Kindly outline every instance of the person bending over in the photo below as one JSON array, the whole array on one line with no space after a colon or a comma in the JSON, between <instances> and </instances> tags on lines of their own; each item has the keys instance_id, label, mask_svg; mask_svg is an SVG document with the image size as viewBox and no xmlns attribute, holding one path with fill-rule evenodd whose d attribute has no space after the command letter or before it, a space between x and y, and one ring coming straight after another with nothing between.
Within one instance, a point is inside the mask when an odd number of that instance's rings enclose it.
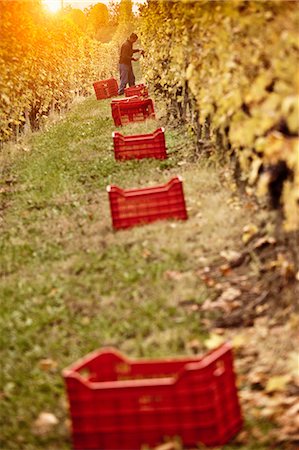
<instances>
[{"instance_id":1,"label":"person bending over","mask_svg":"<svg viewBox=\"0 0 299 450\"><path fill-rule=\"evenodd\" d=\"M133 49L133 44L138 40L138 36L133 32L128 39L123 43L121 47L119 63L120 79L120 84L118 92L119 95L122 95L127 84L130 86L135 86L135 77L132 66L132 62L137 60L133 58L133 54L139 52L144 53L138 49Z\"/></svg>"}]
</instances>

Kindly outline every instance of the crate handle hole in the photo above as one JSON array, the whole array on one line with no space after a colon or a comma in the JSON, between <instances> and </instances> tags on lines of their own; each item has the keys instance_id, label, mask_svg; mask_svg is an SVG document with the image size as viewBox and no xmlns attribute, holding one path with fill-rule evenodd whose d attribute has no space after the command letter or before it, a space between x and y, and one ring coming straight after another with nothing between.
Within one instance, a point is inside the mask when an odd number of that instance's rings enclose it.
<instances>
[{"instance_id":1,"label":"crate handle hole","mask_svg":"<svg viewBox=\"0 0 299 450\"><path fill-rule=\"evenodd\" d=\"M221 360L216 362L216 369L214 371L214 375L216 376L220 376L224 374L225 370L225 365L223 360Z\"/></svg>"},{"instance_id":2,"label":"crate handle hole","mask_svg":"<svg viewBox=\"0 0 299 450\"><path fill-rule=\"evenodd\" d=\"M82 368L79 372L81 377L85 379L89 379L91 374L90 370L88 369L90 368Z\"/></svg>"}]
</instances>

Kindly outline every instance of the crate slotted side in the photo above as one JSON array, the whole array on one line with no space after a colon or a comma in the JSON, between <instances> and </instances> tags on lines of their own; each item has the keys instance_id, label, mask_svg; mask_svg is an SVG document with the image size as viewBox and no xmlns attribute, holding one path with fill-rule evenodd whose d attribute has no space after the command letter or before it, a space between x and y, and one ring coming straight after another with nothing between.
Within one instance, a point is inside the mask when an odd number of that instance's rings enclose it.
<instances>
[{"instance_id":1,"label":"crate slotted side","mask_svg":"<svg viewBox=\"0 0 299 450\"><path fill-rule=\"evenodd\" d=\"M136 95L139 97L147 98L148 96L148 91L147 87L143 84L139 84L134 86L126 88L125 87L124 93L125 91L125 97L129 97L135 95Z\"/></svg>"},{"instance_id":2,"label":"crate slotted side","mask_svg":"<svg viewBox=\"0 0 299 450\"><path fill-rule=\"evenodd\" d=\"M114 154L116 160L123 160L149 158L166 159L167 157L164 128L159 128L152 133L140 135L123 136L121 133L113 132Z\"/></svg>"},{"instance_id":3,"label":"crate slotted side","mask_svg":"<svg viewBox=\"0 0 299 450\"><path fill-rule=\"evenodd\" d=\"M101 81L93 83L93 85L95 92L97 100L105 99L109 98L109 93L107 88L107 84Z\"/></svg>"},{"instance_id":4,"label":"crate slotted side","mask_svg":"<svg viewBox=\"0 0 299 450\"><path fill-rule=\"evenodd\" d=\"M103 80L93 83L93 85L95 92L97 100L106 99L114 96L117 95L118 91L118 85L116 79L112 78L104 80Z\"/></svg>"},{"instance_id":5,"label":"crate slotted side","mask_svg":"<svg viewBox=\"0 0 299 450\"><path fill-rule=\"evenodd\" d=\"M112 99L111 104L111 109L112 117L116 126L122 126L120 109L118 105L122 103L134 102L140 100L138 96L130 96L132 97L120 98L122 99L116 98Z\"/></svg>"},{"instance_id":6,"label":"crate slotted side","mask_svg":"<svg viewBox=\"0 0 299 450\"><path fill-rule=\"evenodd\" d=\"M113 349L107 349L90 355L64 371L64 375L69 398L73 429L73 441L75 450L138 450L144 445L154 446L162 442L165 436L180 436L185 446L193 446L199 443L212 446L226 444L241 428L242 420L235 382L232 353L229 344L225 344L203 357L186 358L180 360L130 361ZM88 370L89 375L84 377L79 372Z\"/></svg>"},{"instance_id":7,"label":"crate slotted side","mask_svg":"<svg viewBox=\"0 0 299 450\"><path fill-rule=\"evenodd\" d=\"M117 95L118 93L118 84L116 79L112 78L108 80L108 85L109 97L113 97Z\"/></svg>"},{"instance_id":8,"label":"crate slotted side","mask_svg":"<svg viewBox=\"0 0 299 450\"><path fill-rule=\"evenodd\" d=\"M136 225L140 225L164 219L170 219L187 220L187 215L182 182L181 177L174 177L169 182L164 185L148 188L141 189L123 190L116 186L108 186L107 190L109 194L110 207L113 226L115 229L128 228Z\"/></svg>"},{"instance_id":9,"label":"crate slotted side","mask_svg":"<svg viewBox=\"0 0 299 450\"><path fill-rule=\"evenodd\" d=\"M131 122L140 122L150 118L154 120L155 116L154 105L152 99L139 99L135 97L127 97L121 101L117 101L113 100L111 103L112 116L114 120L115 126L122 126L127 124Z\"/></svg>"}]
</instances>

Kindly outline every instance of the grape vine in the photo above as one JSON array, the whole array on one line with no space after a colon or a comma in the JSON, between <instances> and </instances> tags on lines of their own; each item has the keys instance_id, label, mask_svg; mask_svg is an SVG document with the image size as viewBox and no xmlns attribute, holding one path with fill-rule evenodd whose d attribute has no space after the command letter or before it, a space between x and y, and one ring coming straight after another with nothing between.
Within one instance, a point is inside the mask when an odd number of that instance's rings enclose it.
<instances>
[{"instance_id":1,"label":"grape vine","mask_svg":"<svg viewBox=\"0 0 299 450\"><path fill-rule=\"evenodd\" d=\"M282 204L284 209L285 229L291 231L298 228L299 206L299 147L298 142L299 114L299 86L298 67L299 45L298 33L299 25L299 11L295 2L278 1L269 2L233 0L228 2L222 1L174 1L150 0L141 10L140 30L147 57L144 62L144 70L147 80L167 101L171 112L175 109L179 118L190 123L200 139L208 134L215 141L218 151L225 149L225 156L236 157L241 171L241 177L247 184L247 190L263 195L269 193L275 206Z\"/></svg>"},{"instance_id":2,"label":"grape vine","mask_svg":"<svg viewBox=\"0 0 299 450\"><path fill-rule=\"evenodd\" d=\"M0 142L6 141L17 135L25 128L38 129L40 124L50 111L59 111L66 108L76 95L86 95L92 92L92 83L97 80L115 75L117 66L118 48L117 39L104 44L92 38L81 30L67 15L62 13L51 16L44 11L39 0L18 0L11 2L0 2L1 35L0 44Z\"/></svg>"}]
</instances>

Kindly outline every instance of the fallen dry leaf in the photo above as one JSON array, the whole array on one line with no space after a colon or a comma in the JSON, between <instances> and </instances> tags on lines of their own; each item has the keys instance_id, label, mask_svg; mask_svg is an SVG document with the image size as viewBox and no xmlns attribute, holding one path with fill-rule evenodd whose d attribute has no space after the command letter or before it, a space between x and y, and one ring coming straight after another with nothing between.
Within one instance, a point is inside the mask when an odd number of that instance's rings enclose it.
<instances>
[{"instance_id":1,"label":"fallen dry leaf","mask_svg":"<svg viewBox=\"0 0 299 450\"><path fill-rule=\"evenodd\" d=\"M299 428L299 400L296 400L298 401L294 404L287 410L286 415L287 416L296 418L296 420L298 424L298 430Z\"/></svg>"},{"instance_id":2,"label":"fallen dry leaf","mask_svg":"<svg viewBox=\"0 0 299 450\"><path fill-rule=\"evenodd\" d=\"M55 370L57 367L57 362L49 358L44 358L39 361L39 366L42 370L46 372Z\"/></svg>"},{"instance_id":3,"label":"fallen dry leaf","mask_svg":"<svg viewBox=\"0 0 299 450\"><path fill-rule=\"evenodd\" d=\"M205 340L204 344L207 349L212 350L220 346L220 345L224 343L225 339L221 336L217 334L211 334L207 340Z\"/></svg>"},{"instance_id":4,"label":"fallen dry leaf","mask_svg":"<svg viewBox=\"0 0 299 450\"><path fill-rule=\"evenodd\" d=\"M282 435L286 437L290 437L296 435L298 436L299 430L299 400L297 400L295 404L294 404L284 412L281 414L277 415L276 422L282 427L281 430Z\"/></svg>"},{"instance_id":5,"label":"fallen dry leaf","mask_svg":"<svg viewBox=\"0 0 299 450\"><path fill-rule=\"evenodd\" d=\"M295 351L294 352L290 352L288 356L288 366L290 371L290 375L293 376L293 380L295 384L299 387L299 353Z\"/></svg>"},{"instance_id":6,"label":"fallen dry leaf","mask_svg":"<svg viewBox=\"0 0 299 450\"><path fill-rule=\"evenodd\" d=\"M285 390L287 385L290 381L292 376L288 375L281 375L279 376L274 376L270 378L267 382L265 389L266 393L271 393L277 391L283 391Z\"/></svg>"},{"instance_id":7,"label":"fallen dry leaf","mask_svg":"<svg viewBox=\"0 0 299 450\"><path fill-rule=\"evenodd\" d=\"M208 286L211 287L215 286L216 282L213 278L205 273L201 274L200 273L200 277L203 282Z\"/></svg>"},{"instance_id":8,"label":"fallen dry leaf","mask_svg":"<svg viewBox=\"0 0 299 450\"><path fill-rule=\"evenodd\" d=\"M228 265L232 268L235 268L241 265L244 261L247 254L247 252L242 253L234 251L235 250L226 250L228 251L223 251L219 254L230 264Z\"/></svg>"},{"instance_id":9,"label":"fallen dry leaf","mask_svg":"<svg viewBox=\"0 0 299 450\"><path fill-rule=\"evenodd\" d=\"M201 305L201 310L206 311L217 310L221 309L227 313L229 313L238 308L241 306L241 302L236 300L228 302L220 299L212 301L213 300L208 299Z\"/></svg>"},{"instance_id":10,"label":"fallen dry leaf","mask_svg":"<svg viewBox=\"0 0 299 450\"><path fill-rule=\"evenodd\" d=\"M287 279L293 279L295 276L295 268L293 263L288 260L286 256L281 253L279 253L277 259L278 266L280 269L280 271L281 275Z\"/></svg>"},{"instance_id":11,"label":"fallen dry leaf","mask_svg":"<svg viewBox=\"0 0 299 450\"><path fill-rule=\"evenodd\" d=\"M201 306L201 310L203 311L207 311L215 309L218 309L219 307L217 303L217 302L212 301L211 299L208 299L204 301L204 302Z\"/></svg>"},{"instance_id":12,"label":"fallen dry leaf","mask_svg":"<svg viewBox=\"0 0 299 450\"><path fill-rule=\"evenodd\" d=\"M264 386L266 384L269 377L267 373L267 368L265 367L253 367L249 372L247 377L248 381L251 385L262 385Z\"/></svg>"},{"instance_id":13,"label":"fallen dry leaf","mask_svg":"<svg viewBox=\"0 0 299 450\"><path fill-rule=\"evenodd\" d=\"M253 249L257 249L263 247L267 245L274 245L276 243L276 239L273 237L262 237L255 242L253 246Z\"/></svg>"},{"instance_id":14,"label":"fallen dry leaf","mask_svg":"<svg viewBox=\"0 0 299 450\"><path fill-rule=\"evenodd\" d=\"M299 440L299 435L298 431L296 434L297 429L295 432L292 427L283 427L277 434L277 440L281 442L298 442Z\"/></svg>"},{"instance_id":15,"label":"fallen dry leaf","mask_svg":"<svg viewBox=\"0 0 299 450\"><path fill-rule=\"evenodd\" d=\"M242 240L244 244L247 244L258 232L259 231L257 226L253 224L249 224L244 227L243 230Z\"/></svg>"},{"instance_id":16,"label":"fallen dry leaf","mask_svg":"<svg viewBox=\"0 0 299 450\"><path fill-rule=\"evenodd\" d=\"M233 348L238 349L245 347L248 341L248 339L245 335L241 334L236 334L232 339L232 344Z\"/></svg>"},{"instance_id":17,"label":"fallen dry leaf","mask_svg":"<svg viewBox=\"0 0 299 450\"><path fill-rule=\"evenodd\" d=\"M260 410L260 413L261 417L269 419L273 419L277 413L277 410L275 408L269 407L265 407Z\"/></svg>"},{"instance_id":18,"label":"fallen dry leaf","mask_svg":"<svg viewBox=\"0 0 299 450\"><path fill-rule=\"evenodd\" d=\"M241 253L233 250L225 250L220 252L220 255L229 262L229 263L234 261L240 258L242 255Z\"/></svg>"},{"instance_id":19,"label":"fallen dry leaf","mask_svg":"<svg viewBox=\"0 0 299 450\"><path fill-rule=\"evenodd\" d=\"M287 259L286 256L281 253L279 253L276 260L271 261L267 264L265 268L270 270L272 269L276 269L276 267L279 271L281 276L288 280L294 279L296 277L294 264Z\"/></svg>"},{"instance_id":20,"label":"fallen dry leaf","mask_svg":"<svg viewBox=\"0 0 299 450\"><path fill-rule=\"evenodd\" d=\"M233 274L231 266L228 264L224 264L219 267L219 269L220 271L223 276L227 276L231 274L232 272Z\"/></svg>"},{"instance_id":21,"label":"fallen dry leaf","mask_svg":"<svg viewBox=\"0 0 299 450\"><path fill-rule=\"evenodd\" d=\"M217 300L218 301L224 301L224 302L228 301L232 301L238 298L242 293L240 289L232 287L230 287L223 292Z\"/></svg>"},{"instance_id":22,"label":"fallen dry leaf","mask_svg":"<svg viewBox=\"0 0 299 450\"><path fill-rule=\"evenodd\" d=\"M290 318L289 323L291 327L292 328L296 331L297 330L299 330L299 314L294 313ZM298 354L299 356L299 353Z\"/></svg>"},{"instance_id":23,"label":"fallen dry leaf","mask_svg":"<svg viewBox=\"0 0 299 450\"><path fill-rule=\"evenodd\" d=\"M169 279L177 281L181 280L183 278L184 274L180 272L169 270L168 269L165 273L165 276Z\"/></svg>"},{"instance_id":24,"label":"fallen dry leaf","mask_svg":"<svg viewBox=\"0 0 299 450\"><path fill-rule=\"evenodd\" d=\"M34 422L32 426L32 430L33 434L40 436L47 434L52 431L53 428L58 424L58 420L56 416L54 414L46 412L41 412L38 417Z\"/></svg>"},{"instance_id":25,"label":"fallen dry leaf","mask_svg":"<svg viewBox=\"0 0 299 450\"><path fill-rule=\"evenodd\" d=\"M146 259L150 257L152 253L151 252L150 250L146 249L144 249L142 253L143 258Z\"/></svg>"}]
</instances>

